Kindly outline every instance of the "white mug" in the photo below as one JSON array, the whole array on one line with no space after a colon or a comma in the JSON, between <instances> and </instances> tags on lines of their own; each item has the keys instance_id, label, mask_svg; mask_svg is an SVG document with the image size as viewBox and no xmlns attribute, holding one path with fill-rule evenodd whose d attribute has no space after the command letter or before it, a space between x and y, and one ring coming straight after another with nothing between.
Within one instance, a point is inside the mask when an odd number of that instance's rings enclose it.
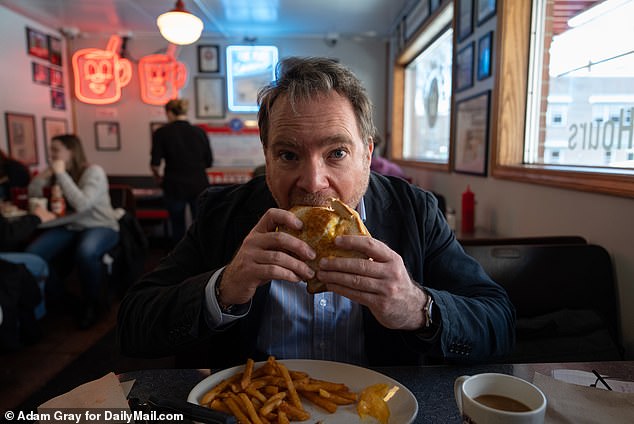
<instances>
[{"instance_id":1,"label":"white mug","mask_svg":"<svg viewBox=\"0 0 634 424\"><path fill-rule=\"evenodd\" d=\"M470 376L462 376L457 378L454 385L455 399L461 414L463 423L472 424L543 424L546 410L547 400L542 391L534 385L520 378L505 374L493 373L486 373ZM525 406L524 412L514 412L515 406L518 410Z\"/></svg>"}]
</instances>

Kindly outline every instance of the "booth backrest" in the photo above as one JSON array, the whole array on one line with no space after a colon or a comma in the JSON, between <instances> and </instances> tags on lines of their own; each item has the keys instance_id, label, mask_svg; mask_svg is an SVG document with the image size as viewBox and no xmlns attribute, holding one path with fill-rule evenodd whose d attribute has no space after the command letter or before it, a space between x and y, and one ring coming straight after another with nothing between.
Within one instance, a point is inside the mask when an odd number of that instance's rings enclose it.
<instances>
[{"instance_id":1,"label":"booth backrest","mask_svg":"<svg viewBox=\"0 0 634 424\"><path fill-rule=\"evenodd\" d=\"M598 320L616 345L620 347L619 313L616 295L616 284L612 261L607 251L601 246L590 244L553 244L551 245L482 245L464 246L465 251L479 262L492 279L504 287L516 309L519 324L525 327L538 326L543 322L553 326L560 326L550 336L561 336L568 325L580 328L580 316L591 317L590 321Z\"/></svg>"}]
</instances>

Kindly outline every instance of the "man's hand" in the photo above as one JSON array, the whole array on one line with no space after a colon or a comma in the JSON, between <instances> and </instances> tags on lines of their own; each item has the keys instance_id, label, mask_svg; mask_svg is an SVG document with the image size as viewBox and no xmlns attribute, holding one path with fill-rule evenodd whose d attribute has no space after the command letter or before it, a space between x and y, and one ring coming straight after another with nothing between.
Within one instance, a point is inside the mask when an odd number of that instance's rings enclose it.
<instances>
[{"instance_id":1,"label":"man's hand","mask_svg":"<svg viewBox=\"0 0 634 424\"><path fill-rule=\"evenodd\" d=\"M339 258L325 258L320 261L320 269L317 274L319 279L327 284L328 289L367 307L382 325L391 329L416 330L425 324L423 310L427 297L420 287L412 281L404 265L402 258L385 244L371 237L353 236L339 236L335 241L336 245L342 248L358 251L373 259Z\"/></svg>"},{"instance_id":2,"label":"man's hand","mask_svg":"<svg viewBox=\"0 0 634 424\"><path fill-rule=\"evenodd\" d=\"M302 228L303 224L294 214L285 210L272 208L268 210L247 236L233 259L225 269L219 287L221 295L219 300L224 304L242 304L248 302L254 294L258 286L273 280L282 280L297 282L313 277L314 272L303 260L315 258L315 252L304 242L286 233L276 232L276 228L283 225L298 230ZM293 252L295 256L288 253Z\"/></svg>"}]
</instances>

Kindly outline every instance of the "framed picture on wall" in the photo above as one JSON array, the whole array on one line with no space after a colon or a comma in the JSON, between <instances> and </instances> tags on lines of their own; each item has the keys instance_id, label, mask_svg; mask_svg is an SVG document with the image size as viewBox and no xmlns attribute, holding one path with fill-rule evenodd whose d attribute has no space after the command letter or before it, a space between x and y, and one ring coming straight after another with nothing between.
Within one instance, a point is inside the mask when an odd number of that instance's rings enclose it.
<instances>
[{"instance_id":1,"label":"framed picture on wall","mask_svg":"<svg viewBox=\"0 0 634 424\"><path fill-rule=\"evenodd\" d=\"M35 116L31 114L25 114L5 112L5 121L9 155L27 165L38 165L38 158L35 125Z\"/></svg>"},{"instance_id":2,"label":"framed picture on wall","mask_svg":"<svg viewBox=\"0 0 634 424\"><path fill-rule=\"evenodd\" d=\"M49 35L48 38L49 59L50 63L58 66L62 66L62 43L61 39Z\"/></svg>"},{"instance_id":3,"label":"framed picture on wall","mask_svg":"<svg viewBox=\"0 0 634 424\"><path fill-rule=\"evenodd\" d=\"M60 110L65 110L66 108L65 98L65 94L63 90L53 89L50 90L51 100L51 106L53 109Z\"/></svg>"},{"instance_id":4,"label":"framed picture on wall","mask_svg":"<svg viewBox=\"0 0 634 424\"><path fill-rule=\"evenodd\" d=\"M487 78L491 76L492 68L492 44L493 32L489 32L479 39L478 44L478 54L477 77L478 80L482 80Z\"/></svg>"},{"instance_id":5,"label":"framed picture on wall","mask_svg":"<svg viewBox=\"0 0 634 424\"><path fill-rule=\"evenodd\" d=\"M150 122L150 126L151 136L153 135L156 130L167 124L167 122L158 122L154 121L156 122Z\"/></svg>"},{"instance_id":6,"label":"framed picture on wall","mask_svg":"<svg viewBox=\"0 0 634 424\"><path fill-rule=\"evenodd\" d=\"M45 117L42 119L43 123L44 145L45 157L47 164L49 160L48 153L48 147L50 144L52 138L58 135L64 134L68 134L68 123L65 119Z\"/></svg>"},{"instance_id":7,"label":"framed picture on wall","mask_svg":"<svg viewBox=\"0 0 634 424\"><path fill-rule=\"evenodd\" d=\"M478 25L482 24L490 18L495 15L496 11L496 0L476 0L478 5L477 12L477 19Z\"/></svg>"},{"instance_id":8,"label":"framed picture on wall","mask_svg":"<svg viewBox=\"0 0 634 424\"><path fill-rule=\"evenodd\" d=\"M198 45L198 68L199 72L206 73L204 72L213 73L219 72L219 45Z\"/></svg>"},{"instance_id":9,"label":"framed picture on wall","mask_svg":"<svg viewBox=\"0 0 634 424\"><path fill-rule=\"evenodd\" d=\"M459 0L458 7L457 28L457 35L458 41L461 41L473 33L473 0Z\"/></svg>"},{"instance_id":10,"label":"framed picture on wall","mask_svg":"<svg viewBox=\"0 0 634 424\"><path fill-rule=\"evenodd\" d=\"M64 83L63 82L63 72L60 70L52 68L49 68L50 74L50 83L51 87L63 87Z\"/></svg>"},{"instance_id":11,"label":"framed picture on wall","mask_svg":"<svg viewBox=\"0 0 634 424\"><path fill-rule=\"evenodd\" d=\"M420 27L429 16L430 14L430 6L428 1L424 0L419 2L410 12L405 18L405 40L409 40Z\"/></svg>"},{"instance_id":12,"label":"framed picture on wall","mask_svg":"<svg viewBox=\"0 0 634 424\"><path fill-rule=\"evenodd\" d=\"M37 62L32 62L32 78L33 82L44 85L50 85L50 68Z\"/></svg>"},{"instance_id":13,"label":"framed picture on wall","mask_svg":"<svg viewBox=\"0 0 634 424\"><path fill-rule=\"evenodd\" d=\"M119 126L119 122L95 122L95 138L96 150L101 151L119 151L121 148Z\"/></svg>"},{"instance_id":14,"label":"framed picture on wall","mask_svg":"<svg viewBox=\"0 0 634 424\"><path fill-rule=\"evenodd\" d=\"M195 80L195 90L196 116L199 118L224 118L225 114L225 101L224 78L220 77L197 77Z\"/></svg>"},{"instance_id":15,"label":"framed picture on wall","mask_svg":"<svg viewBox=\"0 0 634 424\"><path fill-rule=\"evenodd\" d=\"M490 91L485 92L457 102L455 123L454 158L454 171L462 173L477 175L486 176L487 172L488 145L489 131L489 113Z\"/></svg>"},{"instance_id":16,"label":"framed picture on wall","mask_svg":"<svg viewBox=\"0 0 634 424\"><path fill-rule=\"evenodd\" d=\"M46 35L38 31L28 27L26 28L27 44L27 48L28 54L36 57L44 59L49 60L49 53L48 40Z\"/></svg>"},{"instance_id":17,"label":"framed picture on wall","mask_svg":"<svg viewBox=\"0 0 634 424\"><path fill-rule=\"evenodd\" d=\"M460 91L472 87L474 78L473 73L474 51L474 43L470 42L467 46L458 51L456 64L457 68L456 85L456 91Z\"/></svg>"}]
</instances>

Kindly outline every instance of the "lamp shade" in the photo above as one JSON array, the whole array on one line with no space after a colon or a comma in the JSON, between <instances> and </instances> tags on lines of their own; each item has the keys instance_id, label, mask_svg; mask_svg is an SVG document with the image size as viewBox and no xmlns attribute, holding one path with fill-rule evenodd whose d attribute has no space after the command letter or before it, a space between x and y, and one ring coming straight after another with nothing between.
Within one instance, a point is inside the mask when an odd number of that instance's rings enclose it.
<instances>
[{"instance_id":1,"label":"lamp shade","mask_svg":"<svg viewBox=\"0 0 634 424\"><path fill-rule=\"evenodd\" d=\"M176 8L159 16L157 22L161 35L169 42L180 45L185 45L193 43L199 39L203 28L203 22L196 16L185 10L182 0L178 0L176 4Z\"/></svg>"}]
</instances>

